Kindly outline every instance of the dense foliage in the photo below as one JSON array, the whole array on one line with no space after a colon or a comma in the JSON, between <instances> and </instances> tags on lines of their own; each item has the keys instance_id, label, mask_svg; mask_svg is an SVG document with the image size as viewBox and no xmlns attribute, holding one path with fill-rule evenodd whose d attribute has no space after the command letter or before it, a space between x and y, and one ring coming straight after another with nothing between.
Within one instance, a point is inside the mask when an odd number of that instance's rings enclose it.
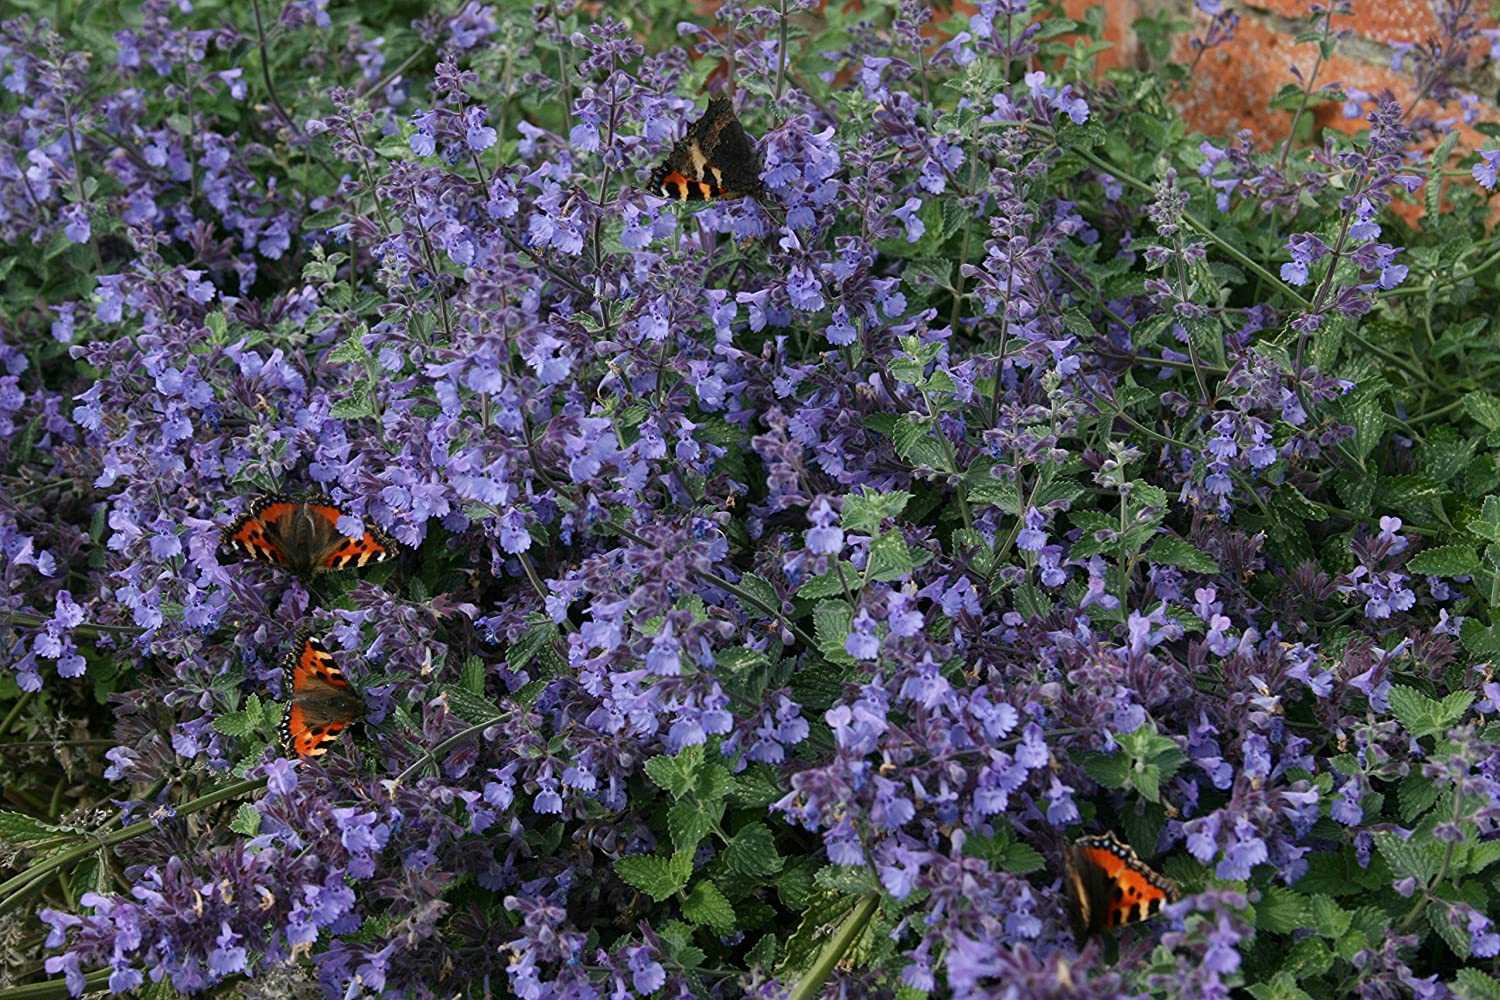
<instances>
[{"instance_id":1,"label":"dense foliage","mask_svg":"<svg viewBox=\"0 0 1500 1000\"><path fill-rule=\"evenodd\" d=\"M1202 53L1234 29L1234 12L1201 0L1194 22L1139 25L1158 70L1094 72L1099 29L1024 0L984 0L975 16L933 17L925 4L722 3L713 16L664 0L586 5L237 0L25 1L0 33L0 639L6 652L0 687L0 996L231 988L243 997L398 996L1005 996L1499 996L1500 908L1500 346L1500 249L1486 232L1499 152L1463 148L1452 125L1479 108L1458 86L1489 53L1467 2L1440 5L1443 34L1401 54L1422 105L1311 82L1281 95L1293 141L1191 136L1174 112L1170 51ZM395 562L303 581L271 567L215 559L219 531L257 492L322 490L411 549ZM1113 830L1182 886L1182 902L1121 934L1075 942L1059 874L1068 837ZM679 207L643 188L706 94L730 94L764 158L764 197ZM322 636L367 703L367 722L320 760L288 760L277 747L284 656L305 627ZM1325 57L1340 41L1321 14L1309 21ZM1325 105L1351 129L1317 131Z\"/></svg>"}]
</instances>

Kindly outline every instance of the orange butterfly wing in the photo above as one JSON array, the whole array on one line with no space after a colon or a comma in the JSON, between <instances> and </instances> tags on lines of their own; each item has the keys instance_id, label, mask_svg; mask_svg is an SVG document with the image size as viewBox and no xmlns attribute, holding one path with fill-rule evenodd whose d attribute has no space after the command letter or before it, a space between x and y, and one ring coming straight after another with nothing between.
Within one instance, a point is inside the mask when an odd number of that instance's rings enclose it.
<instances>
[{"instance_id":1,"label":"orange butterfly wing","mask_svg":"<svg viewBox=\"0 0 1500 1000\"><path fill-rule=\"evenodd\" d=\"M285 665L289 702L283 718L282 736L286 746L302 757L322 756L341 732L356 720L362 712L362 703L326 648L313 635L304 633L296 650Z\"/></svg>"},{"instance_id":2,"label":"orange butterfly wing","mask_svg":"<svg viewBox=\"0 0 1500 1000\"><path fill-rule=\"evenodd\" d=\"M353 566L359 568L391 558L399 551L399 545L387 535L368 525L361 538L350 538L337 532L337 521L345 514L339 507L326 502L308 501L307 508L331 526L338 540L319 556L317 568L325 570L338 570ZM327 498L317 498L322 501Z\"/></svg>"},{"instance_id":3,"label":"orange butterfly wing","mask_svg":"<svg viewBox=\"0 0 1500 1000\"><path fill-rule=\"evenodd\" d=\"M346 513L324 495L302 498L276 495L257 498L222 534L218 554L221 562L246 557L301 572L331 571L382 562L400 553L400 545L382 531L368 526L360 538L350 538L337 531L337 521Z\"/></svg>"},{"instance_id":4,"label":"orange butterfly wing","mask_svg":"<svg viewBox=\"0 0 1500 1000\"><path fill-rule=\"evenodd\" d=\"M270 535L267 524L291 515L296 505L294 501L280 497L261 497L252 502L251 506L222 533L219 554L221 560L235 559L241 556L276 565L287 566L288 556Z\"/></svg>"},{"instance_id":5,"label":"orange butterfly wing","mask_svg":"<svg viewBox=\"0 0 1500 1000\"><path fill-rule=\"evenodd\" d=\"M1178 886L1145 864L1133 849L1119 841L1111 831L1105 834L1079 838L1067 850L1067 879L1075 930L1081 936L1149 919L1163 907L1179 898Z\"/></svg>"}]
</instances>

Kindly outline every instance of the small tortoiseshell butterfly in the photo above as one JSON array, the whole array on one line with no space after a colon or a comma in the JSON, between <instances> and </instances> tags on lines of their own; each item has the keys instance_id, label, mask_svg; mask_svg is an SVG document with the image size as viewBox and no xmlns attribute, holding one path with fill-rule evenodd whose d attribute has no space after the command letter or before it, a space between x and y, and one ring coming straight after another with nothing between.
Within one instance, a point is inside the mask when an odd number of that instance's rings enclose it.
<instances>
[{"instance_id":1,"label":"small tortoiseshell butterfly","mask_svg":"<svg viewBox=\"0 0 1500 1000\"><path fill-rule=\"evenodd\" d=\"M740 124L727 97L711 99L703 115L689 126L686 136L673 147L665 163L652 174L649 187L653 192L682 201L703 201L747 197L758 198L763 191L759 176L761 167L753 141Z\"/></svg>"},{"instance_id":2,"label":"small tortoiseshell butterfly","mask_svg":"<svg viewBox=\"0 0 1500 1000\"><path fill-rule=\"evenodd\" d=\"M245 512L223 531L217 555L221 562L246 557L279 566L303 576L381 562L400 553L400 545L383 532L368 524L362 538L350 538L339 531L335 525L345 512L326 496L295 497L272 495L255 498Z\"/></svg>"},{"instance_id":3,"label":"small tortoiseshell butterfly","mask_svg":"<svg viewBox=\"0 0 1500 1000\"><path fill-rule=\"evenodd\" d=\"M1146 865L1131 847L1120 842L1111 831L1104 834L1081 837L1064 848L1065 880L1073 929L1078 939L1148 919L1156 914L1166 904L1177 901L1180 892L1175 884Z\"/></svg>"},{"instance_id":4,"label":"small tortoiseshell butterfly","mask_svg":"<svg viewBox=\"0 0 1500 1000\"><path fill-rule=\"evenodd\" d=\"M364 703L348 682L328 651L311 633L303 632L284 666L289 701L281 723L284 746L301 757L321 756L344 729L364 715Z\"/></svg>"}]
</instances>

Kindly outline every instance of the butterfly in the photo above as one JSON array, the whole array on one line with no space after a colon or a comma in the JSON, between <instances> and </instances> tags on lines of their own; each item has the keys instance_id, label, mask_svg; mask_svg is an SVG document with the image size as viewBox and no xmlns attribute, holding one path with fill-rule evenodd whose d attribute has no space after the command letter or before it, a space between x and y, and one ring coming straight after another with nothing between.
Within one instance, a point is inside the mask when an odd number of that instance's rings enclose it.
<instances>
[{"instance_id":1,"label":"butterfly","mask_svg":"<svg viewBox=\"0 0 1500 1000\"><path fill-rule=\"evenodd\" d=\"M761 164L752 139L743 129L728 98L711 99L703 115L689 126L686 136L674 146L664 164L653 173L649 184L652 191L680 201L706 201L718 198L760 197L762 186L759 176Z\"/></svg>"},{"instance_id":2,"label":"butterfly","mask_svg":"<svg viewBox=\"0 0 1500 1000\"><path fill-rule=\"evenodd\" d=\"M1177 885L1147 866L1131 847L1120 842L1111 831L1101 835L1083 836L1064 848L1065 882L1075 937L1079 939L1150 918L1168 903L1178 901L1179 892Z\"/></svg>"},{"instance_id":3,"label":"butterfly","mask_svg":"<svg viewBox=\"0 0 1500 1000\"><path fill-rule=\"evenodd\" d=\"M365 704L348 682L323 644L309 632L303 632L286 662L284 669L289 701L281 723L284 746L301 757L321 756L344 729L363 716Z\"/></svg>"},{"instance_id":4,"label":"butterfly","mask_svg":"<svg viewBox=\"0 0 1500 1000\"><path fill-rule=\"evenodd\" d=\"M277 565L303 576L380 562L399 554L401 546L378 528L367 526L361 538L350 538L339 531L335 525L345 512L326 496L292 497L281 495L256 497L245 512L223 531L217 554L221 562L245 557Z\"/></svg>"}]
</instances>

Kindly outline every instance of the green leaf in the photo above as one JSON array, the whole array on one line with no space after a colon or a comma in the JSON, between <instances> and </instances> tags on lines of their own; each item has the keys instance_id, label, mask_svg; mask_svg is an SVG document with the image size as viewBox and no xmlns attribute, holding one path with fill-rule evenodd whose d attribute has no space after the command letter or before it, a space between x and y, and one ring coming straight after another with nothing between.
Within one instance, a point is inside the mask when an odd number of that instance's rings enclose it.
<instances>
[{"instance_id":1,"label":"green leaf","mask_svg":"<svg viewBox=\"0 0 1500 1000\"><path fill-rule=\"evenodd\" d=\"M971 482L966 497L971 504L995 506L1014 516L1019 516L1021 497L1019 488L1011 480L995 478L988 474Z\"/></svg>"},{"instance_id":2,"label":"green leaf","mask_svg":"<svg viewBox=\"0 0 1500 1000\"><path fill-rule=\"evenodd\" d=\"M1477 969L1465 967L1458 970L1452 988L1459 1000L1500 1000L1500 981Z\"/></svg>"},{"instance_id":3,"label":"green leaf","mask_svg":"<svg viewBox=\"0 0 1500 1000\"><path fill-rule=\"evenodd\" d=\"M536 616L531 619L531 625L506 651L506 660L511 669L517 671L523 670L534 659L549 650L558 638L558 627L549 619Z\"/></svg>"},{"instance_id":4,"label":"green leaf","mask_svg":"<svg viewBox=\"0 0 1500 1000\"><path fill-rule=\"evenodd\" d=\"M722 804L712 810L695 798L691 797L677 801L668 809L667 824L674 848L679 852L692 852L722 816L723 810Z\"/></svg>"},{"instance_id":5,"label":"green leaf","mask_svg":"<svg viewBox=\"0 0 1500 1000\"><path fill-rule=\"evenodd\" d=\"M957 471L952 466L947 448L936 436L928 420L908 415L902 417L895 427L892 438L895 449L900 457L914 466L927 467L942 472L953 473Z\"/></svg>"},{"instance_id":6,"label":"green leaf","mask_svg":"<svg viewBox=\"0 0 1500 1000\"><path fill-rule=\"evenodd\" d=\"M1342 908L1328 896L1318 895L1310 899L1312 919L1310 926L1321 936L1336 941L1348 931L1352 923L1353 915Z\"/></svg>"},{"instance_id":7,"label":"green leaf","mask_svg":"<svg viewBox=\"0 0 1500 1000\"><path fill-rule=\"evenodd\" d=\"M704 747L700 744L685 747L675 756L658 755L647 760L644 766L648 777L661 788L671 794L674 799L680 799L695 786L698 774L704 763Z\"/></svg>"},{"instance_id":8,"label":"green leaf","mask_svg":"<svg viewBox=\"0 0 1500 1000\"><path fill-rule=\"evenodd\" d=\"M668 857L641 854L619 858L615 863L615 870L623 881L651 897L655 902L663 902L685 887L692 872L691 855L678 854Z\"/></svg>"},{"instance_id":9,"label":"green leaf","mask_svg":"<svg viewBox=\"0 0 1500 1000\"><path fill-rule=\"evenodd\" d=\"M1086 751L1076 755L1084 771L1095 781L1108 788L1123 788L1129 780L1131 765L1130 759L1125 754L1108 754L1092 751Z\"/></svg>"},{"instance_id":10,"label":"green leaf","mask_svg":"<svg viewBox=\"0 0 1500 1000\"><path fill-rule=\"evenodd\" d=\"M1468 393L1461 398L1462 407L1470 417L1490 431L1500 430L1500 399L1489 393L1477 390Z\"/></svg>"},{"instance_id":11,"label":"green leaf","mask_svg":"<svg viewBox=\"0 0 1500 1000\"><path fill-rule=\"evenodd\" d=\"M919 564L913 557L900 531L891 531L877 537L869 545L867 571L870 579L882 582L893 582L907 579Z\"/></svg>"},{"instance_id":12,"label":"green leaf","mask_svg":"<svg viewBox=\"0 0 1500 1000\"><path fill-rule=\"evenodd\" d=\"M356 383L345 388L330 408L330 415L337 420L354 420L372 416L376 412L368 384Z\"/></svg>"},{"instance_id":13,"label":"green leaf","mask_svg":"<svg viewBox=\"0 0 1500 1000\"><path fill-rule=\"evenodd\" d=\"M736 874L757 878L768 876L781 871L785 863L777 851L771 831L765 824L757 821L750 823L738 830L724 849L724 859L727 866Z\"/></svg>"},{"instance_id":14,"label":"green leaf","mask_svg":"<svg viewBox=\"0 0 1500 1000\"><path fill-rule=\"evenodd\" d=\"M1500 497L1492 495L1484 497L1479 515L1468 522L1467 528L1471 533L1491 542L1500 543Z\"/></svg>"},{"instance_id":15,"label":"green leaf","mask_svg":"<svg viewBox=\"0 0 1500 1000\"><path fill-rule=\"evenodd\" d=\"M754 573L745 573L738 582L737 586L765 606L759 608L753 603L742 601L740 603L745 613L752 618L759 619L768 616L765 607L779 612L781 605L781 600L772 584L764 578Z\"/></svg>"},{"instance_id":16,"label":"green leaf","mask_svg":"<svg viewBox=\"0 0 1500 1000\"><path fill-rule=\"evenodd\" d=\"M729 792L729 800L739 808L763 809L786 794L786 789L779 780L777 771L768 765L760 764L752 764L748 769L733 778Z\"/></svg>"},{"instance_id":17,"label":"green leaf","mask_svg":"<svg viewBox=\"0 0 1500 1000\"><path fill-rule=\"evenodd\" d=\"M1460 629L1460 637L1463 645L1476 659L1493 659L1500 658L1500 625L1486 626L1477 619L1471 618L1464 621Z\"/></svg>"},{"instance_id":18,"label":"green leaf","mask_svg":"<svg viewBox=\"0 0 1500 1000\"><path fill-rule=\"evenodd\" d=\"M683 902L681 908L682 915L692 923L706 926L721 936L732 933L735 927L735 912L728 900L713 882L702 880L696 884Z\"/></svg>"},{"instance_id":19,"label":"green leaf","mask_svg":"<svg viewBox=\"0 0 1500 1000\"><path fill-rule=\"evenodd\" d=\"M224 735L239 738L247 737L260 728L263 718L263 707L258 694L251 694L246 700L242 710L219 715L213 721L214 729Z\"/></svg>"},{"instance_id":20,"label":"green leaf","mask_svg":"<svg viewBox=\"0 0 1500 1000\"><path fill-rule=\"evenodd\" d=\"M58 827L53 826L22 813L6 810L0 810L0 840L15 844L23 844L56 836L60 831Z\"/></svg>"},{"instance_id":21,"label":"green leaf","mask_svg":"<svg viewBox=\"0 0 1500 1000\"><path fill-rule=\"evenodd\" d=\"M1312 907L1308 897L1280 886L1270 886L1262 892L1261 900L1254 906L1256 929L1277 933L1288 933L1307 927L1312 922Z\"/></svg>"},{"instance_id":22,"label":"green leaf","mask_svg":"<svg viewBox=\"0 0 1500 1000\"><path fill-rule=\"evenodd\" d=\"M1151 564L1172 566L1194 572L1209 574L1219 573L1218 563L1210 556L1184 540L1170 536L1161 536L1146 553L1145 559Z\"/></svg>"},{"instance_id":23,"label":"green leaf","mask_svg":"<svg viewBox=\"0 0 1500 1000\"><path fill-rule=\"evenodd\" d=\"M818 604L814 611L814 635L820 652L830 661L836 663L851 664L855 661L844 648L848 636L852 613L848 605L841 601L823 601Z\"/></svg>"},{"instance_id":24,"label":"green leaf","mask_svg":"<svg viewBox=\"0 0 1500 1000\"><path fill-rule=\"evenodd\" d=\"M1470 618L1464 621L1460 629L1460 636L1463 646L1477 659L1500 659L1500 625L1486 626L1476 619Z\"/></svg>"},{"instance_id":25,"label":"green leaf","mask_svg":"<svg viewBox=\"0 0 1500 1000\"><path fill-rule=\"evenodd\" d=\"M1423 884L1429 883L1439 870L1441 853L1430 843L1418 839L1419 835L1414 835L1411 840L1402 840L1398 834L1384 832L1375 834L1376 846L1391 868L1401 877L1415 877Z\"/></svg>"},{"instance_id":26,"label":"green leaf","mask_svg":"<svg viewBox=\"0 0 1500 1000\"><path fill-rule=\"evenodd\" d=\"M1469 959L1471 952L1471 941L1466 929L1456 924L1445 906L1429 905L1426 910L1429 925L1435 930L1453 952L1461 959Z\"/></svg>"},{"instance_id":27,"label":"green leaf","mask_svg":"<svg viewBox=\"0 0 1500 1000\"><path fill-rule=\"evenodd\" d=\"M1435 576L1471 576L1482 567L1477 554L1471 546L1457 545L1446 545L1422 550L1408 560L1406 568L1410 573Z\"/></svg>"},{"instance_id":28,"label":"green leaf","mask_svg":"<svg viewBox=\"0 0 1500 1000\"><path fill-rule=\"evenodd\" d=\"M230 823L231 830L244 836L253 837L259 832L262 816L255 806L249 803L242 803L238 807L234 816Z\"/></svg>"},{"instance_id":29,"label":"green leaf","mask_svg":"<svg viewBox=\"0 0 1500 1000\"><path fill-rule=\"evenodd\" d=\"M1417 772L1413 772L1403 779L1396 789L1402 822L1410 825L1423 813L1434 805L1439 796L1439 790L1434 783Z\"/></svg>"},{"instance_id":30,"label":"green leaf","mask_svg":"<svg viewBox=\"0 0 1500 1000\"><path fill-rule=\"evenodd\" d=\"M1247 992L1257 1000L1314 1000L1311 996L1299 987L1291 973L1281 972L1268 981L1253 984L1247 987Z\"/></svg>"},{"instance_id":31,"label":"green leaf","mask_svg":"<svg viewBox=\"0 0 1500 1000\"><path fill-rule=\"evenodd\" d=\"M1350 414L1350 421L1356 430L1352 443L1355 454L1362 460L1368 457L1380 442L1384 434L1386 418L1375 392L1369 392L1355 403Z\"/></svg>"},{"instance_id":32,"label":"green leaf","mask_svg":"<svg viewBox=\"0 0 1500 1000\"><path fill-rule=\"evenodd\" d=\"M502 721L505 713L489 699L473 693L465 687L455 684L442 685L440 689L447 699L449 707L459 718L471 725Z\"/></svg>"},{"instance_id":33,"label":"green leaf","mask_svg":"<svg viewBox=\"0 0 1500 1000\"><path fill-rule=\"evenodd\" d=\"M838 565L843 571L841 578L838 568L831 570L806 581L797 591L797 597L806 600L813 600L844 594L846 582L851 592L857 592L861 589L862 575L848 560L840 560Z\"/></svg>"},{"instance_id":34,"label":"green leaf","mask_svg":"<svg viewBox=\"0 0 1500 1000\"><path fill-rule=\"evenodd\" d=\"M483 661L477 656L471 656L466 659L461 672L460 685L466 690L472 694L480 696L484 695L485 676L486 672Z\"/></svg>"},{"instance_id":35,"label":"green leaf","mask_svg":"<svg viewBox=\"0 0 1500 1000\"><path fill-rule=\"evenodd\" d=\"M1047 865L1043 856L1027 843L1013 842L1006 847L999 861L999 867L1008 872L1019 875L1029 874L1042 870Z\"/></svg>"}]
</instances>

